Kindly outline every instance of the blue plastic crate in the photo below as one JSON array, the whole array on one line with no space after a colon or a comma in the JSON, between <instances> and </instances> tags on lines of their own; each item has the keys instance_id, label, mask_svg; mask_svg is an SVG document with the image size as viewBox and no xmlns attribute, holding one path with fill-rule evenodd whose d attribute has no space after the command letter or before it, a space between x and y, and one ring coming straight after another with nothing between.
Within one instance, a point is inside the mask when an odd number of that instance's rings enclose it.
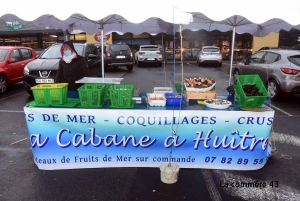
<instances>
[{"instance_id":1,"label":"blue plastic crate","mask_svg":"<svg viewBox=\"0 0 300 201\"><path fill-rule=\"evenodd\" d=\"M178 93L167 93L165 94L166 100L166 104L170 106L177 106L182 104L185 103L186 97L184 94ZM180 96L181 97L176 97L176 96Z\"/></svg>"}]
</instances>

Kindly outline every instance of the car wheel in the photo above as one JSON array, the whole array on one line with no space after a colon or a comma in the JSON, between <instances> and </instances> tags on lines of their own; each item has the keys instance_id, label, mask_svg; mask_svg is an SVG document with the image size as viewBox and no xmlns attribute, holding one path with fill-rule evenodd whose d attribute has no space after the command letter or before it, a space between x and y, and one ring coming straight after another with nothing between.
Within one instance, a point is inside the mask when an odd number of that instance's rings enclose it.
<instances>
[{"instance_id":1,"label":"car wheel","mask_svg":"<svg viewBox=\"0 0 300 201\"><path fill-rule=\"evenodd\" d=\"M7 90L8 86L8 83L6 77L0 75L0 94L4 94Z\"/></svg>"},{"instance_id":2,"label":"car wheel","mask_svg":"<svg viewBox=\"0 0 300 201\"><path fill-rule=\"evenodd\" d=\"M138 60L137 62L137 66L140 67L141 67L141 64Z\"/></svg>"},{"instance_id":3,"label":"car wheel","mask_svg":"<svg viewBox=\"0 0 300 201\"><path fill-rule=\"evenodd\" d=\"M270 99L274 100L278 98L280 95L280 89L278 83L274 80L269 80L268 83L268 91L270 98Z\"/></svg>"},{"instance_id":4,"label":"car wheel","mask_svg":"<svg viewBox=\"0 0 300 201\"><path fill-rule=\"evenodd\" d=\"M222 62L221 62L217 65L220 67L222 67Z\"/></svg>"},{"instance_id":5,"label":"car wheel","mask_svg":"<svg viewBox=\"0 0 300 201\"><path fill-rule=\"evenodd\" d=\"M131 66L127 66L127 71L130 72L133 70L133 65L129 65Z\"/></svg>"},{"instance_id":6,"label":"car wheel","mask_svg":"<svg viewBox=\"0 0 300 201\"><path fill-rule=\"evenodd\" d=\"M198 62L198 66L201 66L201 64L199 60Z\"/></svg>"},{"instance_id":7,"label":"car wheel","mask_svg":"<svg viewBox=\"0 0 300 201\"><path fill-rule=\"evenodd\" d=\"M137 66L137 60L135 58L134 62Z\"/></svg>"},{"instance_id":8,"label":"car wheel","mask_svg":"<svg viewBox=\"0 0 300 201\"><path fill-rule=\"evenodd\" d=\"M240 75L239 69L238 71L237 69L233 71L235 72L233 74L234 80L234 84L238 83L237 82L237 76Z\"/></svg>"},{"instance_id":9,"label":"car wheel","mask_svg":"<svg viewBox=\"0 0 300 201\"><path fill-rule=\"evenodd\" d=\"M33 96L33 94L32 90L26 89L26 90L30 96Z\"/></svg>"}]
</instances>

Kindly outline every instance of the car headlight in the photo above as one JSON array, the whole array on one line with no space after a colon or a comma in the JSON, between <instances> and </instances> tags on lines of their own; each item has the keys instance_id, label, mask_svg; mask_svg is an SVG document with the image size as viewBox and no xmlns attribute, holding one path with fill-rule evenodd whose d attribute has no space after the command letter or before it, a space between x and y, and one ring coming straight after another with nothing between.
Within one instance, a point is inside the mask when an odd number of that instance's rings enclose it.
<instances>
[{"instance_id":1,"label":"car headlight","mask_svg":"<svg viewBox=\"0 0 300 201\"><path fill-rule=\"evenodd\" d=\"M24 70L24 74L29 75L29 70L27 66L25 66Z\"/></svg>"}]
</instances>

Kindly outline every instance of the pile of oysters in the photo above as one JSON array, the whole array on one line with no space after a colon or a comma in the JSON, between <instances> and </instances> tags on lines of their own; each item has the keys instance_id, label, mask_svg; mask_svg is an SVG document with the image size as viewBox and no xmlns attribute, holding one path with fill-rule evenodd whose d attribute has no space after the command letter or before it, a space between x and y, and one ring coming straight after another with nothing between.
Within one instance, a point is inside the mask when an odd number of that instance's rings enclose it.
<instances>
[{"instance_id":1,"label":"pile of oysters","mask_svg":"<svg viewBox=\"0 0 300 201\"><path fill-rule=\"evenodd\" d=\"M227 105L232 103L226 100L218 99L207 99L209 100L204 101L209 104L222 105Z\"/></svg>"},{"instance_id":2,"label":"pile of oysters","mask_svg":"<svg viewBox=\"0 0 300 201\"><path fill-rule=\"evenodd\" d=\"M185 82L186 87L202 88L206 88L211 87L214 83L215 85L215 80L211 79L212 78L202 77L196 77L192 78L185 78L184 82Z\"/></svg>"}]
</instances>

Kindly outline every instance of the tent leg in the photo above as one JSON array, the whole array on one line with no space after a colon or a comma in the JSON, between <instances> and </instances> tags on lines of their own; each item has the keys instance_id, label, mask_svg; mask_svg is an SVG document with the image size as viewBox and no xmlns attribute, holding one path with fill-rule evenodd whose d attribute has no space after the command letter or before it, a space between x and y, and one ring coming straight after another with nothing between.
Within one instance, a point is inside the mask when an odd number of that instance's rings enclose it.
<instances>
[{"instance_id":1,"label":"tent leg","mask_svg":"<svg viewBox=\"0 0 300 201\"><path fill-rule=\"evenodd\" d=\"M162 47L164 47L164 43L163 32L162 35Z\"/></svg>"},{"instance_id":2,"label":"tent leg","mask_svg":"<svg viewBox=\"0 0 300 201\"><path fill-rule=\"evenodd\" d=\"M104 70L104 35L103 26L102 24L101 35L101 54L102 52L101 59L101 64L102 72L103 84L104 82L105 73Z\"/></svg>"},{"instance_id":3,"label":"tent leg","mask_svg":"<svg viewBox=\"0 0 300 201\"><path fill-rule=\"evenodd\" d=\"M165 58L163 57L165 57L164 50L164 41L163 32L162 35L162 48L163 48L162 52L163 56L162 54L163 58L163 62L165 62Z\"/></svg>"},{"instance_id":4,"label":"tent leg","mask_svg":"<svg viewBox=\"0 0 300 201\"><path fill-rule=\"evenodd\" d=\"M233 26L232 34L232 38L231 51L230 64L229 79L229 86L231 85L232 75L233 62L234 50L235 38L236 26Z\"/></svg>"},{"instance_id":5,"label":"tent leg","mask_svg":"<svg viewBox=\"0 0 300 201\"><path fill-rule=\"evenodd\" d=\"M162 54L163 58L162 59L164 70L165 83L165 87L167 87L167 82L166 73L165 64L165 60L164 56L165 58L164 47L164 43L163 32L162 35L162 49L163 47Z\"/></svg>"}]
</instances>

